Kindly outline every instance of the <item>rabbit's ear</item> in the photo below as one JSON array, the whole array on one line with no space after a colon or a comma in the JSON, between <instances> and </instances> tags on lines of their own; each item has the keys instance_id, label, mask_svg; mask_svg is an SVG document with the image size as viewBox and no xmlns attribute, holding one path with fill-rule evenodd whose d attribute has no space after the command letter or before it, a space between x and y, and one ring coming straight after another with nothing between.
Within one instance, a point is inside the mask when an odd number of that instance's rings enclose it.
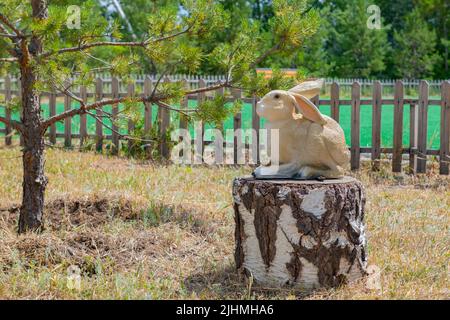
<instances>
[{"instance_id":1,"label":"rabbit's ear","mask_svg":"<svg viewBox=\"0 0 450 320\"><path fill-rule=\"evenodd\" d=\"M301 95L289 92L289 96L293 99L294 104L302 115L309 120L323 125L327 122L326 121L322 114L320 112L318 108L307 98Z\"/></svg>"},{"instance_id":2,"label":"rabbit's ear","mask_svg":"<svg viewBox=\"0 0 450 320\"><path fill-rule=\"evenodd\" d=\"M323 86L324 80L322 79L318 79L316 80L303 82L296 86L290 89L289 92L300 94L309 99L310 99L319 94L321 89Z\"/></svg>"}]
</instances>

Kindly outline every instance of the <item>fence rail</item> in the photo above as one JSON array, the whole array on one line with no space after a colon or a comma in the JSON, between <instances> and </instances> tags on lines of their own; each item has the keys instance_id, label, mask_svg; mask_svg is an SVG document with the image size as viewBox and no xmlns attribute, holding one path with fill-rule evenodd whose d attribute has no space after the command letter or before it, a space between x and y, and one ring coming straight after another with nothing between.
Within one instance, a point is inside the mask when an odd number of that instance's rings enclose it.
<instances>
[{"instance_id":1,"label":"fence rail","mask_svg":"<svg viewBox=\"0 0 450 320\"><path fill-rule=\"evenodd\" d=\"M352 81L350 99L341 99L342 85L348 85L349 81L342 84L336 81L330 81L329 99L321 99L318 95L312 99L317 106L330 105L331 117L339 122L340 118L340 106L351 105L350 135L351 169L356 171L360 166L361 154L370 154L374 169L378 169L382 154L391 154L392 172L401 172L404 155L409 155L409 170L414 173L426 173L427 155L439 156L440 174L449 175L450 151L450 81L443 81L431 84L439 87L440 98L430 97L430 83L426 81L414 82L418 87L418 98L405 97L405 86L412 83L398 80L393 83L394 98L383 98L383 86L393 84L380 81L372 81L372 98L361 98L361 81ZM138 77L131 83L126 83L115 78L97 78L95 88L78 87L74 89L84 101L98 99L131 96L138 94L149 95L158 77ZM81 115L79 133L72 133L72 118L64 119L64 133L58 133L54 124L49 128L48 138L51 143L56 143L57 138L63 138L65 147L72 147L72 139L79 139L80 147L89 138L94 138L96 142L96 149L100 151L104 146L104 140L111 140L114 148L111 152L116 153L121 139L113 122L112 134L105 136L103 124L97 119L95 134L88 134L86 115ZM440 144L438 149L427 149L428 109L430 105L440 105ZM381 112L384 105L394 105L393 134L393 146L385 149L381 145ZM227 90L217 89L213 94L225 95L227 103L239 99L252 105L251 125L256 131L260 128L261 122L255 110L258 97L243 97L243 92L237 89ZM372 107L372 143L370 148L360 146L361 108L364 104ZM202 88L223 80L220 76L212 76L204 78L175 76L170 76L164 81L185 81L185 85L189 87ZM0 80L0 94L4 95L7 103L20 94L19 82L13 78L7 77ZM48 99L49 115L54 116L57 110L57 101L63 99L64 111L73 107L71 99L63 94L43 93L41 100ZM234 116L233 122L234 138L232 143L233 147L234 160L239 160L239 130L242 125L242 115L239 113ZM170 110L163 108L158 108L157 119L161 133L165 133L171 123ZM405 105L409 105L409 126L410 130L409 147L405 148L402 143L404 124ZM181 108L187 109L189 100L201 101L212 98L212 94L201 93L185 97L180 103ZM144 104L144 131L149 132L152 127L152 107L148 104ZM196 163L202 162L201 156L207 142L202 140L195 142ZM5 134L5 144L11 145L12 129L8 126L0 129L0 133ZM163 140L159 148L163 156L169 157L168 142ZM204 123L194 130L203 136L205 128ZM181 128L188 128L182 116L177 126ZM216 151L221 144L229 145L230 143L215 140ZM112 107L113 118L118 115L118 105ZM128 131L134 130L134 123L129 120ZM11 112L6 108L4 117L11 118ZM102 117L102 110L97 110L97 117ZM256 148L258 163L260 157L259 148ZM216 155L222 160L223 155Z\"/></svg>"},{"instance_id":2,"label":"fence rail","mask_svg":"<svg viewBox=\"0 0 450 320\"><path fill-rule=\"evenodd\" d=\"M324 78L325 85L331 85L335 82L341 86L351 86L356 82L360 83L361 86L371 86L380 81L383 87L394 87L397 81L402 81L404 87L410 87L414 86L419 87L422 80L414 79L386 79L378 80L358 78ZM225 81L225 75L208 75L200 76L192 75L177 74L173 75L168 75L167 78L171 81L180 81L184 80L188 83L198 87L199 82L203 81L207 84L217 83L219 81ZM154 84L158 80L159 76L154 74L150 75L138 74L131 77L136 84L143 84L148 77ZM97 78L101 78L104 84L109 84L113 81L114 77L107 73L103 74L98 74ZM440 87L441 83L446 81L450 81L450 79L444 79L440 80L426 80L430 87ZM12 84L17 82L17 76L10 76L10 80ZM5 78L0 78L0 88L5 82Z\"/></svg>"}]
</instances>

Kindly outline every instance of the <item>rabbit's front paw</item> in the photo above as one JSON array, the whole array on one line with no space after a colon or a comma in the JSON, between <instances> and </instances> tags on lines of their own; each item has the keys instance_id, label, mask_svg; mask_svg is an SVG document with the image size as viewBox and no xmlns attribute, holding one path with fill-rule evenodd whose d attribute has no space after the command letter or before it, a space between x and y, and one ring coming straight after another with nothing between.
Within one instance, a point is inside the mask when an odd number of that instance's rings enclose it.
<instances>
[{"instance_id":1,"label":"rabbit's front paw","mask_svg":"<svg viewBox=\"0 0 450 320\"><path fill-rule=\"evenodd\" d=\"M314 178L316 175L316 171L314 168L307 166L303 166L298 173L301 178L308 179Z\"/></svg>"},{"instance_id":2,"label":"rabbit's front paw","mask_svg":"<svg viewBox=\"0 0 450 320\"><path fill-rule=\"evenodd\" d=\"M278 171L278 166L260 166L256 168L252 174L254 177L258 177L272 175L277 175Z\"/></svg>"}]
</instances>

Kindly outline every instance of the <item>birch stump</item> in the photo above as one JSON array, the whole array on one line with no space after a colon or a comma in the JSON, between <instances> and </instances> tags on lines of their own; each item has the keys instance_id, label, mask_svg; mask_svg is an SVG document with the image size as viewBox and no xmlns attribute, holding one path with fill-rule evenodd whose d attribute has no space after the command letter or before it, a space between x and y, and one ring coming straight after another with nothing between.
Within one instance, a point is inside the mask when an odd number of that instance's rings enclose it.
<instances>
[{"instance_id":1,"label":"birch stump","mask_svg":"<svg viewBox=\"0 0 450 320\"><path fill-rule=\"evenodd\" d=\"M235 178L233 185L233 190L235 217L235 239L236 243L235 260L237 269L247 275L252 275L255 282L265 286L278 287L287 285L307 289L323 287L334 287L357 279L365 275L367 264L364 213L365 196L362 184L354 178L346 177L340 179L320 181L306 180L256 180L252 177Z\"/></svg>"}]
</instances>

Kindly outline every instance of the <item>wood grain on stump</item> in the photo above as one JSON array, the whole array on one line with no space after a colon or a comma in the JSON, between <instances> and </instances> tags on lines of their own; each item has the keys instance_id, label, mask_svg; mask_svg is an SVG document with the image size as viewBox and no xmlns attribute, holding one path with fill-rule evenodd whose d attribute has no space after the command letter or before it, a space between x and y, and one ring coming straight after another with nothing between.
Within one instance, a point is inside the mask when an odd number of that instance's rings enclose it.
<instances>
[{"instance_id":1,"label":"wood grain on stump","mask_svg":"<svg viewBox=\"0 0 450 320\"><path fill-rule=\"evenodd\" d=\"M362 184L354 178L348 177L341 179L320 181L284 180L256 180L252 177L243 177L234 179L233 192L236 228L235 233L236 246L235 259L237 269L247 275L251 274L256 282L262 285L275 286L289 285L309 289L323 287L332 287L355 280L365 275L367 263L364 215L365 194Z\"/></svg>"}]
</instances>

